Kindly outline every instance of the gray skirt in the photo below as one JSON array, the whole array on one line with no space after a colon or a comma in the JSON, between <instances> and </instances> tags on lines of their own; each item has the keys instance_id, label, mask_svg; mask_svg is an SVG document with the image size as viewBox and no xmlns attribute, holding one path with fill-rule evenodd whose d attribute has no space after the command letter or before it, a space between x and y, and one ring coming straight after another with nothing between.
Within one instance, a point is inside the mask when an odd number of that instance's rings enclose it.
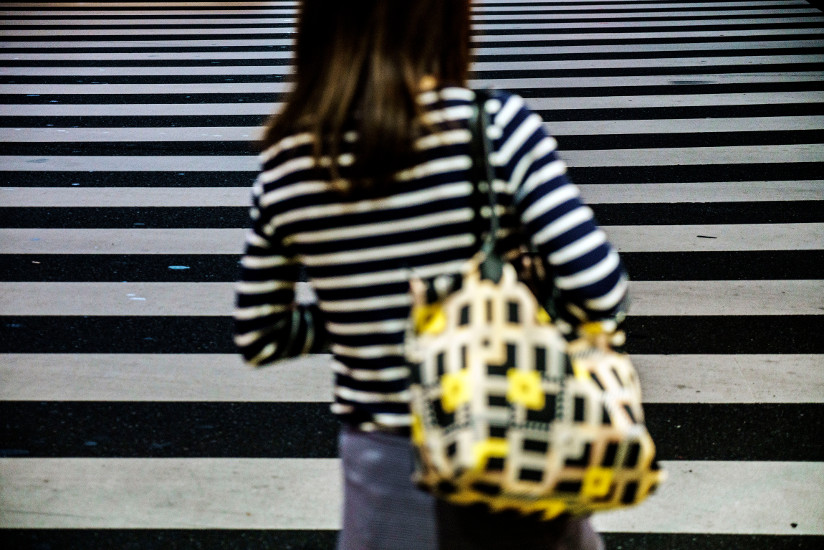
<instances>
[{"instance_id":1,"label":"gray skirt","mask_svg":"<svg viewBox=\"0 0 824 550\"><path fill-rule=\"evenodd\" d=\"M412 447L407 437L379 432L364 432L350 428L343 428L340 435L340 450L344 479L344 495L342 528L338 541L338 550L491 550L516 548L523 550L603 550L603 543L587 518L564 517L551 521L539 521L513 513L490 513L482 506L469 507L449 505L416 488L410 479L413 466Z\"/></svg>"}]
</instances>

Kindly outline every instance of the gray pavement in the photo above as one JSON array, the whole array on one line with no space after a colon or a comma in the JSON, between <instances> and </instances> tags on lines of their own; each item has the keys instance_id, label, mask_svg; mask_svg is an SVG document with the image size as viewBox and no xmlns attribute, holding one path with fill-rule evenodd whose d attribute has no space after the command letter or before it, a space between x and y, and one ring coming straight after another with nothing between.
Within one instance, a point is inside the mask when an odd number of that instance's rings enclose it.
<instances>
[{"instance_id":1,"label":"gray pavement","mask_svg":"<svg viewBox=\"0 0 824 550\"><path fill-rule=\"evenodd\" d=\"M240 364L229 337L232 292L257 162L250 144L287 89L294 1L243 2L0 3L0 516L0 538L15 548L333 548L341 499L327 356L312 356L254 372ZM641 507L595 516L609 549L816 549L824 547L824 146L824 14L801 0L643 2L627 0L580 1L477 0L473 86L507 89L522 94L556 136L575 182L629 266L634 300L627 326L630 350L642 376L648 424L671 480Z\"/></svg>"}]
</instances>

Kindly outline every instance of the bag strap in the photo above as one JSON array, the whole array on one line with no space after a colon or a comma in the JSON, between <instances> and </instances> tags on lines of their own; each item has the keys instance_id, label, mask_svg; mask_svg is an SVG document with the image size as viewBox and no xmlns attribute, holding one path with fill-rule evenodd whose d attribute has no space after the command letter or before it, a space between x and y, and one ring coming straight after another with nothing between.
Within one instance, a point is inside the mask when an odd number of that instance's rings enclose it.
<instances>
[{"instance_id":1,"label":"bag strap","mask_svg":"<svg viewBox=\"0 0 824 550\"><path fill-rule=\"evenodd\" d=\"M490 161L492 146L486 130L491 126L491 117L485 108L486 102L493 97L489 90L476 90L470 124L472 135L472 143L474 178L473 184L476 195L477 212L478 218L482 220L481 205L486 204L489 208L489 229L483 240L480 248L483 258L479 268L483 278L498 282L502 274L504 261L497 249L497 235L500 224L496 209L497 201L493 183L495 178L494 169ZM553 319L557 318L557 289L548 273L548 269L544 261L536 251L530 247L521 257L521 261L529 260L528 271L521 270L521 276L534 295ZM486 185L486 194L481 190Z\"/></svg>"},{"instance_id":2,"label":"bag strap","mask_svg":"<svg viewBox=\"0 0 824 550\"><path fill-rule=\"evenodd\" d=\"M486 204L489 208L489 228L483 239L480 250L483 256L480 268L482 277L498 282L502 274L503 268L503 260L497 253L497 236L500 224L496 209L497 203L494 187L494 169L490 161L492 146L486 130L491 126L490 114L486 111L485 105L492 95L486 90L477 90L475 94L470 122L470 129L472 136L471 146L473 158L474 178L473 185L474 193L485 194L486 200L480 199L478 205ZM478 216L482 217L479 207ZM482 193L485 185L486 193Z\"/></svg>"}]
</instances>

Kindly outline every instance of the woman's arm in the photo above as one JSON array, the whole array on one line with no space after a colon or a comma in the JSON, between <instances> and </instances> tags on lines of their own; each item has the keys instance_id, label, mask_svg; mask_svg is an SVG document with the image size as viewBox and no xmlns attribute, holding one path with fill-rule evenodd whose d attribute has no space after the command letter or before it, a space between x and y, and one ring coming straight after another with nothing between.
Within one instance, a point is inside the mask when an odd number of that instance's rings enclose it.
<instances>
[{"instance_id":1,"label":"woman's arm","mask_svg":"<svg viewBox=\"0 0 824 550\"><path fill-rule=\"evenodd\" d=\"M496 140L493 160L500 176L507 183L517 215L532 244L547 264L556 290L558 313L566 320L576 325L596 321L621 322L626 313L627 276L618 254L594 220L592 210L581 202L578 188L567 179L565 163L558 157L556 140L548 135L539 116L529 110L519 96L503 96L499 102L500 107L493 115L493 125L500 129L500 138Z\"/></svg>"},{"instance_id":2,"label":"woman's arm","mask_svg":"<svg viewBox=\"0 0 824 550\"><path fill-rule=\"evenodd\" d=\"M300 271L299 263L282 243L276 231L269 228L259 207L259 187L256 185L251 212L253 224L247 235L245 252L241 260L241 275L236 287L236 306L234 314L234 341L246 362L258 366L267 364L284 358L325 351L327 346L326 334L317 305L295 303L295 287Z\"/></svg>"}]
</instances>

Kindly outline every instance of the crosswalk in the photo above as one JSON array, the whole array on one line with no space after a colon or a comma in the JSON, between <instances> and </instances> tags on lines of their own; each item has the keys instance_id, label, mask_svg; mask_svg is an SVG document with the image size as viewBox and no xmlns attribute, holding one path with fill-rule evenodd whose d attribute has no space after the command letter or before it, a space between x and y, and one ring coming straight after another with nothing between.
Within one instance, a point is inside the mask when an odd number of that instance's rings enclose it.
<instances>
[{"instance_id":1,"label":"crosswalk","mask_svg":"<svg viewBox=\"0 0 824 550\"><path fill-rule=\"evenodd\" d=\"M231 342L232 287L247 220L249 188L258 168L252 143L287 91L296 1L221 2L0 2L0 538L15 548L332 548L339 525L340 491L328 358L314 355L255 372L241 365ZM633 304L627 326L631 351L644 382L646 419L671 480L641 507L595 517L609 549L817 549L824 546L824 186L824 14L805 1L475 0L473 86L510 89L524 96L558 139L572 176L629 267Z\"/></svg>"}]
</instances>

